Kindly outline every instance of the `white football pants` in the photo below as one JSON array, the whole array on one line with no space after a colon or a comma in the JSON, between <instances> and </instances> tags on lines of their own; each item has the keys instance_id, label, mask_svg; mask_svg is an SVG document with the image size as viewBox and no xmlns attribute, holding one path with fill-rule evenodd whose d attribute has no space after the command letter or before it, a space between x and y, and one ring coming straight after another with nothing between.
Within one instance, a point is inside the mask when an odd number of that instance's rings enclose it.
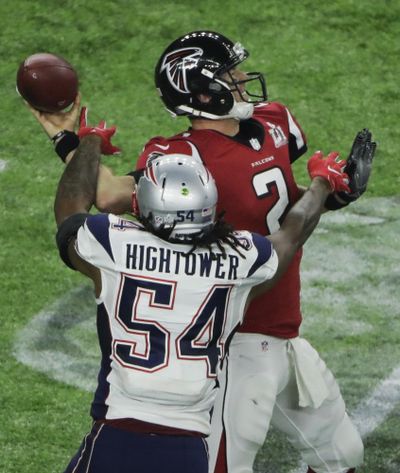
<instances>
[{"instance_id":1,"label":"white football pants","mask_svg":"<svg viewBox=\"0 0 400 473\"><path fill-rule=\"evenodd\" d=\"M299 337L288 340L257 334L237 333L233 338L225 364L225 368L219 377L221 387L219 391L213 413L211 435L208 439L210 455L210 473L214 472L221 436L225 432L228 473L252 473L254 460L259 449L264 443L270 424L286 434L292 445L301 453L302 459L318 473L342 473L360 464L363 460L363 445L360 436L345 411L345 405L338 385L332 374L318 354L307 341ZM221 469L214 473L223 473Z\"/></svg>"}]
</instances>

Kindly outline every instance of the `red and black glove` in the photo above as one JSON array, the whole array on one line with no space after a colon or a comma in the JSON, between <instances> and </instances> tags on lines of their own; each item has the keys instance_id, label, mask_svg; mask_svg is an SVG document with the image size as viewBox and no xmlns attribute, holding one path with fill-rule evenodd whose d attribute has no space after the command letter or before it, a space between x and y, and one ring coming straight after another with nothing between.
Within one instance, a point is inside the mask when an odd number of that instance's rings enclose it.
<instances>
[{"instance_id":1,"label":"red and black glove","mask_svg":"<svg viewBox=\"0 0 400 473\"><path fill-rule=\"evenodd\" d=\"M340 192L338 191L350 192L348 175L344 171L346 165L346 161L337 159L339 155L337 152L331 152L324 158L322 151L316 151L310 158L307 164L307 167L310 178L312 179L318 176L327 180L331 187L332 192Z\"/></svg>"},{"instance_id":2,"label":"red and black glove","mask_svg":"<svg viewBox=\"0 0 400 473\"><path fill-rule=\"evenodd\" d=\"M102 139L101 150L102 154L107 155L115 155L120 153L120 148L115 146L111 142L111 137L115 134L116 130L115 126L106 129L106 123L103 119L97 126L92 126L87 124L87 107L82 107L80 118L80 126L77 133L80 139L81 138L90 134L94 134Z\"/></svg>"}]
</instances>

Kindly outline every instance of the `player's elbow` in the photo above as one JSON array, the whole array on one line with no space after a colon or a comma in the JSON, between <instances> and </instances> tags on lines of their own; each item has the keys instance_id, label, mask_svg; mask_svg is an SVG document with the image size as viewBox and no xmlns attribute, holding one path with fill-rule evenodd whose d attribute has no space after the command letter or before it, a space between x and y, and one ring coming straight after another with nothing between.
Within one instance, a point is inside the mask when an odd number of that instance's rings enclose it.
<instances>
[{"instance_id":1,"label":"player's elbow","mask_svg":"<svg viewBox=\"0 0 400 473\"><path fill-rule=\"evenodd\" d=\"M103 178L98 180L95 205L99 211L107 213L122 214L131 212L132 202L132 195L134 188L134 179L130 176L125 176L115 177L103 171Z\"/></svg>"},{"instance_id":2,"label":"player's elbow","mask_svg":"<svg viewBox=\"0 0 400 473\"><path fill-rule=\"evenodd\" d=\"M103 191L97 194L95 203L96 207L100 212L107 213L111 213L119 215L128 212L130 209L130 202L128 198L122 198L119 194L112 192Z\"/></svg>"},{"instance_id":3,"label":"player's elbow","mask_svg":"<svg viewBox=\"0 0 400 473\"><path fill-rule=\"evenodd\" d=\"M115 199L114 199L112 194L106 192L102 192L101 194L97 193L96 200L95 204L97 209L101 212L105 212L114 213L112 209L115 207Z\"/></svg>"}]
</instances>

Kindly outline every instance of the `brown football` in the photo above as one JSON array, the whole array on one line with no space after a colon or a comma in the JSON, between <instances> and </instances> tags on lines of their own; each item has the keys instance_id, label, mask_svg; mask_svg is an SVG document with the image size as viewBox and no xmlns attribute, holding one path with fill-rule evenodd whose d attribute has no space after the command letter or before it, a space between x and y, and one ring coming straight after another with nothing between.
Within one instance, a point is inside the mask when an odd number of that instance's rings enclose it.
<instances>
[{"instance_id":1,"label":"brown football","mask_svg":"<svg viewBox=\"0 0 400 473\"><path fill-rule=\"evenodd\" d=\"M23 61L20 66L17 73L17 92L32 106L38 110L48 112L57 112L63 110L72 104L78 92L78 77L76 72L72 66L63 58L50 53L38 53L30 56Z\"/></svg>"}]
</instances>

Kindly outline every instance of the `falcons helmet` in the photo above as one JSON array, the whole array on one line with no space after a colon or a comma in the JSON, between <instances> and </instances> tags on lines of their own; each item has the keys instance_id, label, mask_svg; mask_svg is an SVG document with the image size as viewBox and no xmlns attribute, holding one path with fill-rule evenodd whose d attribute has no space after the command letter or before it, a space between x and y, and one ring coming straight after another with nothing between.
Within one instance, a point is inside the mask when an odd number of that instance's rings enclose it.
<instances>
[{"instance_id":1,"label":"falcons helmet","mask_svg":"<svg viewBox=\"0 0 400 473\"><path fill-rule=\"evenodd\" d=\"M263 75L258 72L248 72L244 80L236 80L232 74L232 70L246 59L250 55L240 43L235 43L218 33L210 31L195 31L179 38L170 44L160 57L155 70L155 83L161 97L168 111L175 116L182 115L216 120L230 118L241 120L250 118L253 112L254 104L266 101L267 97L265 82ZM207 95L209 99L206 104L199 99L199 94ZM234 92L241 99L235 100ZM246 89L243 93L243 84Z\"/></svg>"},{"instance_id":2,"label":"falcons helmet","mask_svg":"<svg viewBox=\"0 0 400 473\"><path fill-rule=\"evenodd\" d=\"M172 230L168 238L182 241L189 240L194 236L203 236L212 230L215 222L217 199L217 191L214 179L202 163L190 156L179 154L171 154L156 158L149 161L143 175L139 180L136 188L135 203L136 207L135 212L139 217L147 219L156 233L160 230Z\"/></svg>"}]
</instances>

